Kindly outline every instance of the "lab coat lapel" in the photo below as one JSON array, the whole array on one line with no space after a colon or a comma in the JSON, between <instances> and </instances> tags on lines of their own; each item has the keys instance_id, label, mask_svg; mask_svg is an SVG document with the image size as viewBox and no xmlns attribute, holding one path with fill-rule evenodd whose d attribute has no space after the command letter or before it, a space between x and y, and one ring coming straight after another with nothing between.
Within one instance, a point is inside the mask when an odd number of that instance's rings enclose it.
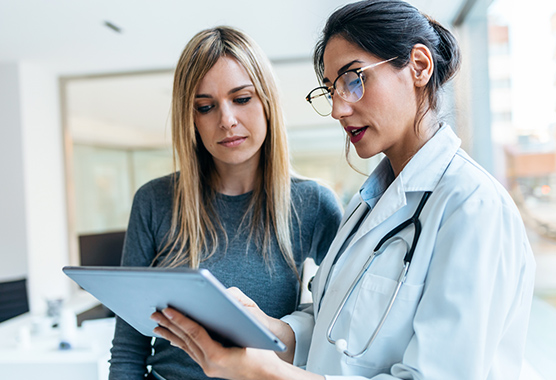
<instances>
[{"instance_id":1,"label":"lab coat lapel","mask_svg":"<svg viewBox=\"0 0 556 380\"><path fill-rule=\"evenodd\" d=\"M349 264L343 263L341 270L335 277L334 281L328 284L331 293L342 295L347 294L349 289L372 252L375 246L369 246L350 253L350 249L361 239L395 213L400 209L406 205L406 198L402 183L398 177L381 197L364 222L362 223L354 237L346 249L343 254L348 256ZM326 310L337 310L343 298L334 296L326 298L327 305ZM352 216L349 228L350 232L352 227L363 213L358 211L357 215ZM340 248L348 235L344 235L340 241L336 242L336 250ZM325 281L329 274L330 268L328 266L324 272L325 276L321 276L321 281ZM319 302L322 302L322 289L325 285L323 282L319 287ZM327 317L323 315L325 321L333 317L331 315ZM376 239L377 243L382 236ZM331 266L331 262L326 264Z\"/></svg>"},{"instance_id":2,"label":"lab coat lapel","mask_svg":"<svg viewBox=\"0 0 556 380\"><path fill-rule=\"evenodd\" d=\"M361 198L357 194L346 209L345 217L337 234L331 245L327 254L320 266L317 275L315 276L312 289L317 292L312 296L316 305L315 314L318 312L320 304L329 274L332 267L341 247L349 236L352 230L361 217L368 211L368 206Z\"/></svg>"},{"instance_id":3,"label":"lab coat lapel","mask_svg":"<svg viewBox=\"0 0 556 380\"><path fill-rule=\"evenodd\" d=\"M402 177L398 176L386 191L380 198L363 224L360 226L358 231L352 240L350 246L356 243L360 238L364 236L370 231L381 224L390 217L407 204L407 200Z\"/></svg>"},{"instance_id":4,"label":"lab coat lapel","mask_svg":"<svg viewBox=\"0 0 556 380\"><path fill-rule=\"evenodd\" d=\"M407 204L406 193L411 192L417 192L432 191L440 180L446 169L459 148L460 142L449 126L443 125L431 140L436 139L435 143L427 142L411 160L403 170L387 188L381 196L379 191L376 195L372 194L374 189L370 189L371 194L362 198L372 203L375 199L379 198L368 219L361 225L350 246L356 243L359 239L384 222Z\"/></svg>"}]
</instances>

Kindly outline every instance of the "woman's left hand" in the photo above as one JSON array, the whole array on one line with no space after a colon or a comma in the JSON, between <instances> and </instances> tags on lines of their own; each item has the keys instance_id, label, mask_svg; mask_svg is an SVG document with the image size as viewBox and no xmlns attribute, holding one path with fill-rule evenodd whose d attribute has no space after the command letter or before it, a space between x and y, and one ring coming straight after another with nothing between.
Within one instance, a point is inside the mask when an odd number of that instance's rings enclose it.
<instances>
[{"instance_id":1,"label":"woman's left hand","mask_svg":"<svg viewBox=\"0 0 556 380\"><path fill-rule=\"evenodd\" d=\"M272 351L249 348L226 347L211 338L207 331L201 326L172 308L167 308L160 312L156 312L150 317L160 325L153 331L168 340L171 344L184 350L200 365L207 376L231 379L262 379L266 377L265 372L276 371L281 365L286 364Z\"/></svg>"}]
</instances>

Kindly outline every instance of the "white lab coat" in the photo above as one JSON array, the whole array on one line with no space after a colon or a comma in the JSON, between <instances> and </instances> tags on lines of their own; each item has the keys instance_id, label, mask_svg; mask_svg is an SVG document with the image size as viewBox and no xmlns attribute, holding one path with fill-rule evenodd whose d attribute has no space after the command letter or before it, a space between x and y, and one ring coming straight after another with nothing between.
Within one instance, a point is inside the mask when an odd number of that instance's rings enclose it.
<instances>
[{"instance_id":1,"label":"white lab coat","mask_svg":"<svg viewBox=\"0 0 556 380\"><path fill-rule=\"evenodd\" d=\"M394 179L388 159L384 159L346 209L343 223L313 282L313 305L310 309L282 318L293 328L296 338L295 364L331 379L427 379L507 380L519 378L533 290L535 263L519 212L504 188L459 148L460 141L448 126L443 126L409 162L399 176ZM327 340L327 330L345 294L379 240L393 228L413 215L425 190L433 192L421 214L422 231L406 280L388 318L370 349L361 358L349 358L339 352ZM358 352L363 349L382 316L396 284L406 250L404 243L395 243L376 259L354 290L338 319L332 333L332 339L346 338L349 352ZM336 264L331 264L356 222L370 209L367 216ZM414 230L410 227L397 234L410 245Z\"/></svg>"}]
</instances>

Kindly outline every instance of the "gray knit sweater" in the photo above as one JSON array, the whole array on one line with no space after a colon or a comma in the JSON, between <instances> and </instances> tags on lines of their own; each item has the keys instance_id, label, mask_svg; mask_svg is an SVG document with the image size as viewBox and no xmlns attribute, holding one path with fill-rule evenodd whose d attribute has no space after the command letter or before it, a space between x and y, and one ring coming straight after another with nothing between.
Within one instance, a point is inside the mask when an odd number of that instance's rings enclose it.
<instances>
[{"instance_id":1,"label":"gray knit sweater","mask_svg":"<svg viewBox=\"0 0 556 380\"><path fill-rule=\"evenodd\" d=\"M252 196L252 192L237 196L217 195L213 206L228 236L227 248L223 238L215 254L200 265L206 268L227 287L236 286L257 303L262 310L271 316L279 318L294 311L298 305L300 289L295 275L281 255L274 234L271 245L272 257L270 265L266 263L254 241L247 246L248 229L237 230ZM152 366L153 370L167 380L198 379L207 379L198 365L183 351L170 345L164 339L156 339L151 346L151 339L140 334L121 319L117 318L110 363L110 380L143 380L147 366ZM341 218L341 210L332 191L313 181L293 179L291 187L292 201L297 218L293 216L292 246L298 269L301 274L301 263L310 256L320 263L334 237ZM149 266L155 256L156 248L164 244L171 222L173 190L171 175L151 181L140 188L135 195L124 246L122 266Z\"/></svg>"}]
</instances>

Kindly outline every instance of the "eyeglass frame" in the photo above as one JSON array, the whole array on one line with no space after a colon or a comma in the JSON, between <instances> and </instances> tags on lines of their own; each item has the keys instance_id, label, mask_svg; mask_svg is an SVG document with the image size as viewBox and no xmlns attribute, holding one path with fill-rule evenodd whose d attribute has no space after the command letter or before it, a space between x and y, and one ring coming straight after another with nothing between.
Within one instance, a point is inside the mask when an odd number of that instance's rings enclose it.
<instances>
[{"instance_id":1,"label":"eyeglass frame","mask_svg":"<svg viewBox=\"0 0 556 380\"><path fill-rule=\"evenodd\" d=\"M333 92L338 91L339 96L344 100L350 103L355 103L361 100L365 93L365 88L363 79L361 74L366 70L394 60L399 57L394 57L389 59L378 62L361 68L351 69L345 71L338 75L331 86L320 86L312 89L306 97L306 101L310 103L313 109L320 115L324 117L329 116L332 111L332 98L333 94L332 89L335 91ZM336 85L337 81L344 75L351 72L356 73L358 77L361 82L362 92L361 96L357 100L353 102L343 97L341 92L337 90ZM331 99L327 99L330 103L331 109L329 113L325 115L322 114L316 109L311 100L316 98L318 96L312 97L311 96L312 93L318 90L323 90L327 92L327 94L323 92L322 96L329 95Z\"/></svg>"}]
</instances>

